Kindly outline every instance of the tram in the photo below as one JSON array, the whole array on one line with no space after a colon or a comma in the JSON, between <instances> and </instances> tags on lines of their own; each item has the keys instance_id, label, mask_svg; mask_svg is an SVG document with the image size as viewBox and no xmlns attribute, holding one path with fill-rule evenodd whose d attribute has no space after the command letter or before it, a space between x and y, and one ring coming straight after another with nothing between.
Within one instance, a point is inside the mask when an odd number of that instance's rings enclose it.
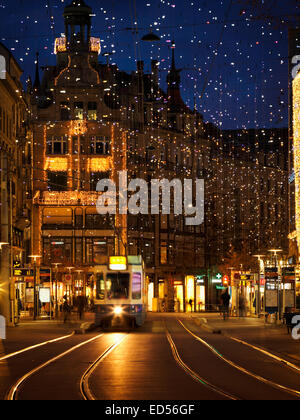
<instances>
[{"instance_id":1,"label":"tram","mask_svg":"<svg viewBox=\"0 0 300 420\"><path fill-rule=\"evenodd\" d=\"M96 324L108 329L111 325L140 326L144 324L146 318L147 304L147 288L145 280L144 268L144 264L141 256L130 256L126 257L110 257L108 266L95 266L96 288L95 308L96 314Z\"/></svg>"}]
</instances>

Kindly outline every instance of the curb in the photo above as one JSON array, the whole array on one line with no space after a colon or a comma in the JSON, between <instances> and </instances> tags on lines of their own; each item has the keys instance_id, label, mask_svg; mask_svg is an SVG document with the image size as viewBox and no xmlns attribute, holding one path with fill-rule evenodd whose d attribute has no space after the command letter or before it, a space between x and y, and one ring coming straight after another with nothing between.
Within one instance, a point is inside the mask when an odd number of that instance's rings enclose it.
<instances>
[{"instance_id":1,"label":"curb","mask_svg":"<svg viewBox=\"0 0 300 420\"><path fill-rule=\"evenodd\" d=\"M209 325L206 318L192 318L198 326L199 326L203 329L204 329L209 332L213 334L222 334L222 330L214 328L210 326Z\"/></svg>"}]
</instances>

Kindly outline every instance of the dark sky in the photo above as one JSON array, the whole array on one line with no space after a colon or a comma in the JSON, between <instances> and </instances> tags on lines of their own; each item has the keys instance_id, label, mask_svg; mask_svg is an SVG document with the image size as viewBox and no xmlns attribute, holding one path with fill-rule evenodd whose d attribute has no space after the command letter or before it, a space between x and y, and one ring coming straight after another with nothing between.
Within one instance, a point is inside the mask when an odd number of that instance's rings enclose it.
<instances>
[{"instance_id":1,"label":"dark sky","mask_svg":"<svg viewBox=\"0 0 300 420\"><path fill-rule=\"evenodd\" d=\"M299 1L293 0L169 0L85 0L94 10L92 34L101 38L103 51L116 52L111 58L111 63L116 63L121 70L131 71L135 69L137 59L145 59L145 68L149 71L151 58L159 59L161 83L165 87L165 81L170 63L170 44L173 38L176 42L176 66L182 69L182 94L189 106L193 107L196 100L197 108L203 114L206 121L211 121L223 128L287 127L288 114L287 97L288 75L288 53L287 22L294 24L300 12ZM64 32L62 12L69 0L0 0L0 13L1 19L0 40L11 49L24 71L24 81L29 74L34 75L35 52L40 51L40 65L55 64L55 56L53 52L54 38ZM152 45L141 41L142 36L150 31L150 26L161 37L161 41ZM131 28L136 24L139 29L138 34L127 28Z\"/></svg>"}]
</instances>

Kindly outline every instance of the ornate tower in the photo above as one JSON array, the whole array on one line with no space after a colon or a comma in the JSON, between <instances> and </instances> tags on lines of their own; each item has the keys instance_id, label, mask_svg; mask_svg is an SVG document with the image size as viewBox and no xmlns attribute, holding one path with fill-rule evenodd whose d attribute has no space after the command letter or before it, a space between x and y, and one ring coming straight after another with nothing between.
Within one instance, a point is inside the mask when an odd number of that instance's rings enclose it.
<instances>
[{"instance_id":1,"label":"ornate tower","mask_svg":"<svg viewBox=\"0 0 300 420\"><path fill-rule=\"evenodd\" d=\"M82 0L73 0L71 4L65 7L63 16L65 21L65 36L56 39L55 44L55 52L57 55L57 66L59 71L59 75L54 83L58 86L95 85L99 83L99 76L96 70L99 55L101 50L100 39L91 37L91 25L92 9Z\"/></svg>"},{"instance_id":2,"label":"ornate tower","mask_svg":"<svg viewBox=\"0 0 300 420\"><path fill-rule=\"evenodd\" d=\"M91 19L92 9L88 6L87 6L83 0L73 0L71 4L65 8L64 13L65 24L66 44L68 50L77 51L89 51L90 42L91 34Z\"/></svg>"}]
</instances>

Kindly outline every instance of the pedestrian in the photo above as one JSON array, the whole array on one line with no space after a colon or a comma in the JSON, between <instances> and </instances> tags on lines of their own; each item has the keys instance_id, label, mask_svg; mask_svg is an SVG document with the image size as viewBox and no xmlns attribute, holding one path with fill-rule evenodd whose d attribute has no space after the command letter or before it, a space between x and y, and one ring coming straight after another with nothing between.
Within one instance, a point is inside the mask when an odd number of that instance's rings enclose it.
<instances>
[{"instance_id":1,"label":"pedestrian","mask_svg":"<svg viewBox=\"0 0 300 420\"><path fill-rule=\"evenodd\" d=\"M66 323L68 321L71 310L69 303L68 304L67 296L64 297L63 308L62 306L63 311L64 323Z\"/></svg>"},{"instance_id":2,"label":"pedestrian","mask_svg":"<svg viewBox=\"0 0 300 420\"><path fill-rule=\"evenodd\" d=\"M224 293L221 295L222 309L223 316L224 320L229 317L229 313L230 295L228 289L226 289Z\"/></svg>"},{"instance_id":3,"label":"pedestrian","mask_svg":"<svg viewBox=\"0 0 300 420\"><path fill-rule=\"evenodd\" d=\"M245 317L246 315L246 304L245 299L243 295L240 295L239 298L239 316L241 317Z\"/></svg>"},{"instance_id":4,"label":"pedestrian","mask_svg":"<svg viewBox=\"0 0 300 420\"><path fill-rule=\"evenodd\" d=\"M191 298L189 301L190 309L191 313L192 312L193 302L193 301Z\"/></svg>"},{"instance_id":5,"label":"pedestrian","mask_svg":"<svg viewBox=\"0 0 300 420\"><path fill-rule=\"evenodd\" d=\"M80 320L82 320L85 307L85 300L83 296L78 296L77 303L78 301L77 305L78 315Z\"/></svg>"}]
</instances>

